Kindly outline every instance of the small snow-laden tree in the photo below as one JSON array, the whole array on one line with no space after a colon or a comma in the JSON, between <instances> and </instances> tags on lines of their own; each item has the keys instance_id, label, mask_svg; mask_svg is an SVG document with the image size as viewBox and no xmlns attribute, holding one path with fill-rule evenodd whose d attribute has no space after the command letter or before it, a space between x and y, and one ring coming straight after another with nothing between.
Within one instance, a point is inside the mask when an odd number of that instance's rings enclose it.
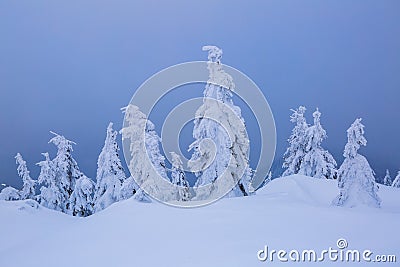
<instances>
[{"instance_id":1,"label":"small snow-laden tree","mask_svg":"<svg viewBox=\"0 0 400 267\"><path fill-rule=\"evenodd\" d=\"M16 189L14 187L8 186L9 187L5 187L0 193L0 200L4 200L9 201L19 200L20 198L20 192Z\"/></svg>"},{"instance_id":2,"label":"small snow-laden tree","mask_svg":"<svg viewBox=\"0 0 400 267\"><path fill-rule=\"evenodd\" d=\"M364 126L361 122L361 119L356 119L347 131L348 141L345 147L344 154L345 159L338 171L338 186L340 190L340 193L333 202L334 205L352 207L362 204L372 207L380 207L381 201L377 193L378 187L375 181L374 173L369 164L366 158L358 153L359 146L366 146L367 142L364 136Z\"/></svg>"},{"instance_id":3,"label":"small snow-laden tree","mask_svg":"<svg viewBox=\"0 0 400 267\"><path fill-rule=\"evenodd\" d=\"M122 185L120 191L119 199L122 200L128 199L135 195L139 189L139 187L132 176L130 176L130 177L124 180Z\"/></svg>"},{"instance_id":4,"label":"small snow-laden tree","mask_svg":"<svg viewBox=\"0 0 400 267\"><path fill-rule=\"evenodd\" d=\"M392 184L392 187L399 188L400 188L400 171L398 171L397 175L394 180Z\"/></svg>"},{"instance_id":5,"label":"small snow-laden tree","mask_svg":"<svg viewBox=\"0 0 400 267\"><path fill-rule=\"evenodd\" d=\"M114 123L110 123L107 128L107 132L104 146L98 158L97 165L98 166L97 171L94 201L94 208L95 212L99 211L104 209L113 203L119 200L121 187L124 180L126 179L119 155L119 147L116 140L118 132L112 129Z\"/></svg>"},{"instance_id":6,"label":"small snow-laden tree","mask_svg":"<svg viewBox=\"0 0 400 267\"><path fill-rule=\"evenodd\" d=\"M188 165L190 169L198 178L195 184L196 200L201 200L216 197L233 187L233 190L226 196L246 196L250 194L251 172L248 158L249 142L240 108L234 105L232 98L233 95L234 85L232 77L223 70L221 62L222 54L222 50L215 46L204 46L203 50L208 52L208 61L209 79L205 87L204 93L203 103L196 112L194 123L193 136L195 140L188 148L194 151ZM202 186L206 185L210 185L211 190Z\"/></svg>"},{"instance_id":7,"label":"small snow-laden tree","mask_svg":"<svg viewBox=\"0 0 400 267\"><path fill-rule=\"evenodd\" d=\"M262 186L263 186L267 184L272 181L272 173L271 170L268 174L268 175L265 179Z\"/></svg>"},{"instance_id":8,"label":"small snow-laden tree","mask_svg":"<svg viewBox=\"0 0 400 267\"><path fill-rule=\"evenodd\" d=\"M94 182L90 179L84 175L76 181L74 190L70 197L69 201L73 216L84 217L88 216L93 214L93 198Z\"/></svg>"},{"instance_id":9,"label":"small snow-laden tree","mask_svg":"<svg viewBox=\"0 0 400 267\"><path fill-rule=\"evenodd\" d=\"M383 180L383 184L387 186L392 186L392 179L391 177L388 169L386 169L386 173L384 178Z\"/></svg>"},{"instance_id":10,"label":"small snow-laden tree","mask_svg":"<svg viewBox=\"0 0 400 267\"><path fill-rule=\"evenodd\" d=\"M322 141L326 139L327 135L320 122L320 118L321 114L318 109L313 113L314 125L307 128L305 134L305 139L304 156L300 164L300 168L298 173L304 175L317 178L329 178L331 179L336 178L336 168L337 164L333 157L327 150L323 149L321 145Z\"/></svg>"},{"instance_id":11,"label":"small snow-laden tree","mask_svg":"<svg viewBox=\"0 0 400 267\"><path fill-rule=\"evenodd\" d=\"M298 173L305 156L306 152L306 132L309 127L304 116L306 109L304 106L299 106L299 108L295 110L290 110L294 113L290 116L290 121L296 124L292 131L291 135L288 140L289 146L286 151L284 155L284 162L282 167L287 170L285 170L282 176L287 176Z\"/></svg>"},{"instance_id":12,"label":"small snow-laden tree","mask_svg":"<svg viewBox=\"0 0 400 267\"><path fill-rule=\"evenodd\" d=\"M50 209L59 211L63 211L64 202L63 201L63 196L59 187L59 181L56 175L56 171L53 162L51 161L48 153L41 153L46 159L36 164L41 167L40 172L38 179L38 183L41 184L39 199L40 204Z\"/></svg>"},{"instance_id":13,"label":"small snow-laden tree","mask_svg":"<svg viewBox=\"0 0 400 267\"><path fill-rule=\"evenodd\" d=\"M146 115L140 111L137 106L131 104L122 110L125 114L123 130L121 130L123 143L129 147L130 154L127 160L129 162L128 166L132 176L140 187L142 189L151 196L163 201L170 201L174 199L173 197L174 193L172 189L173 188L167 176L164 158L161 154L159 147L160 139L155 130L154 124L148 120Z\"/></svg>"},{"instance_id":14,"label":"small snow-laden tree","mask_svg":"<svg viewBox=\"0 0 400 267\"><path fill-rule=\"evenodd\" d=\"M132 176L128 177L130 178L125 179L122 185L120 192L120 198L118 199L123 200L128 199L132 197L136 200L140 202L151 202L150 198L146 195L144 191L139 187Z\"/></svg>"},{"instance_id":15,"label":"small snow-laden tree","mask_svg":"<svg viewBox=\"0 0 400 267\"><path fill-rule=\"evenodd\" d=\"M53 143L58 149L56 157L52 161L53 168L54 168L57 185L61 194L61 211L68 214L72 214L72 210L69 204L69 200L72 193L75 187L76 180L83 177L83 173L79 169L78 164L72 156L73 147L72 147L75 143L67 139L63 136L52 132L55 136L48 143Z\"/></svg>"},{"instance_id":16,"label":"small snow-laden tree","mask_svg":"<svg viewBox=\"0 0 400 267\"><path fill-rule=\"evenodd\" d=\"M183 168L183 164L179 155L174 152L171 152L172 160L171 178L172 184L176 185L176 199L179 201L186 201L190 200L191 196L190 191L190 186L188 182L185 177L185 173Z\"/></svg>"},{"instance_id":17,"label":"small snow-laden tree","mask_svg":"<svg viewBox=\"0 0 400 267\"><path fill-rule=\"evenodd\" d=\"M30 199L34 199L35 197L35 188L36 182L30 177L30 173L27 167L26 163L20 153L16 153L18 154L15 156L16 162L17 166L18 165L17 169L18 175L22 178L23 182L23 187L21 191L19 192L20 198L21 200Z\"/></svg>"}]
</instances>

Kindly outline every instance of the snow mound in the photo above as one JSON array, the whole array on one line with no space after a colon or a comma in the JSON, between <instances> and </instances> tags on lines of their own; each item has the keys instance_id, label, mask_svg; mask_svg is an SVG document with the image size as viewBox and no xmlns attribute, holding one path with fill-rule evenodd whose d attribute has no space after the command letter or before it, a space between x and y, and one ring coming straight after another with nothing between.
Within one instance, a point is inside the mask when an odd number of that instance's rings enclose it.
<instances>
[{"instance_id":1,"label":"snow mound","mask_svg":"<svg viewBox=\"0 0 400 267\"><path fill-rule=\"evenodd\" d=\"M73 217L41 207L37 208L33 201L16 201L12 202L0 201L0 227L3 231L0 244L0 266L12 267L33 266L48 267L79 266L174 266L278 266L279 262L260 262L257 258L257 252L267 245L271 249L299 250L306 249L321 250L336 246L336 241L340 238L345 238L351 249L369 249L377 254L396 254L400 245L400 239L393 233L400 223L400 189L380 186L379 194L382 200L382 208L347 208L332 206L331 202L338 192L336 181L310 178L305 176L295 175L274 180L258 191L257 195L249 197L227 198L205 207L190 209L172 208L156 202L148 203L141 203L131 199L113 204L108 208L89 217L83 218ZM317 266L354 266L354 263L342 262L333 263L328 261ZM298 266L316 265L308 263L288 262L283 265ZM397 266L392 263L380 263L379 266ZM364 266L361 262L355 266Z\"/></svg>"}]
</instances>

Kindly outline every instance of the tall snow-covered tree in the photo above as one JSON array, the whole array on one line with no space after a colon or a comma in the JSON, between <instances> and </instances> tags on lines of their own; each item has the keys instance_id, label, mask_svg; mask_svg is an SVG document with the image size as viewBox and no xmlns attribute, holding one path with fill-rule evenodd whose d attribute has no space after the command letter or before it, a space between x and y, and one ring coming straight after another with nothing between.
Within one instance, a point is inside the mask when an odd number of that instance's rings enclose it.
<instances>
[{"instance_id":1,"label":"tall snow-covered tree","mask_svg":"<svg viewBox=\"0 0 400 267\"><path fill-rule=\"evenodd\" d=\"M176 152L171 152L172 160L171 180L173 184L177 186L176 199L179 201L186 201L190 200L190 186L188 182L185 177L185 173L183 169L183 164L178 154L174 153Z\"/></svg>"},{"instance_id":2,"label":"tall snow-covered tree","mask_svg":"<svg viewBox=\"0 0 400 267\"><path fill-rule=\"evenodd\" d=\"M36 182L30 177L30 173L27 167L26 163L19 152L15 157L16 161L17 166L18 165L17 169L18 175L22 178L23 182L23 187L21 191L19 192L20 198L21 200L30 199L34 199L35 195L35 188Z\"/></svg>"},{"instance_id":3,"label":"tall snow-covered tree","mask_svg":"<svg viewBox=\"0 0 400 267\"><path fill-rule=\"evenodd\" d=\"M53 162L51 161L48 153L41 153L46 159L36 164L41 167L40 173L38 179L38 183L43 185L40 189L40 193L39 198L40 204L50 209L58 210L59 211L63 211L63 199L62 194L59 187L59 182L56 176L56 171L54 167Z\"/></svg>"},{"instance_id":4,"label":"tall snow-covered tree","mask_svg":"<svg viewBox=\"0 0 400 267\"><path fill-rule=\"evenodd\" d=\"M149 120L147 118L145 114L141 112L137 106L131 104L124 108L125 115L124 128L121 130L123 142L129 144L130 156L128 160L129 164L129 169L132 175L140 186L148 194L164 201L169 201L173 200L173 193L171 185L166 172L165 160L160 151L159 147L160 139L155 130L154 124Z\"/></svg>"},{"instance_id":5,"label":"tall snow-covered tree","mask_svg":"<svg viewBox=\"0 0 400 267\"><path fill-rule=\"evenodd\" d=\"M344 154L345 159L338 171L338 186L340 190L340 194L334 199L333 205L353 207L361 204L373 207L380 207L381 201L377 193L378 187L375 182L374 173L369 164L366 158L358 153L360 146L366 146L367 142L364 136L364 126L361 122L361 119L356 119L347 131L348 142L347 143L344 150Z\"/></svg>"},{"instance_id":6,"label":"tall snow-covered tree","mask_svg":"<svg viewBox=\"0 0 400 267\"><path fill-rule=\"evenodd\" d=\"M90 179L83 175L76 181L74 190L71 195L69 201L73 216L85 217L93 214L93 198L94 182Z\"/></svg>"},{"instance_id":7,"label":"tall snow-covered tree","mask_svg":"<svg viewBox=\"0 0 400 267\"><path fill-rule=\"evenodd\" d=\"M94 209L96 212L104 209L113 203L119 200L121 187L125 179L126 179L119 155L119 147L116 140L118 132L112 129L113 125L111 122L107 128L107 133L104 146L99 156L97 164L97 171L94 201Z\"/></svg>"},{"instance_id":8,"label":"tall snow-covered tree","mask_svg":"<svg viewBox=\"0 0 400 267\"><path fill-rule=\"evenodd\" d=\"M73 147L72 147L75 143L67 139L63 136L53 133L55 136L48 142L54 144L58 149L56 157L52 161L53 170L54 168L56 184L59 189L59 193L61 194L61 202L59 208L65 213L71 214L72 212L69 201L71 195L75 187L76 180L83 177L83 173L79 169L78 164L72 156Z\"/></svg>"},{"instance_id":9,"label":"tall snow-covered tree","mask_svg":"<svg viewBox=\"0 0 400 267\"><path fill-rule=\"evenodd\" d=\"M400 188L400 171L398 171L398 173L394 180L392 184L392 187Z\"/></svg>"},{"instance_id":10,"label":"tall snow-covered tree","mask_svg":"<svg viewBox=\"0 0 400 267\"><path fill-rule=\"evenodd\" d=\"M321 114L318 109L313 113L314 125L307 128L305 134L305 139L304 156L300 164L300 168L298 173L301 174L317 178L336 178L336 166L337 164L333 157L327 150L323 149L321 145L322 141L326 139L327 135L320 122L320 118Z\"/></svg>"},{"instance_id":11,"label":"tall snow-covered tree","mask_svg":"<svg viewBox=\"0 0 400 267\"><path fill-rule=\"evenodd\" d=\"M189 149L193 149L193 153L191 159L188 163L188 167L195 173L198 178L195 185L197 187L195 199L206 199L220 194L233 185L234 189L227 196L245 196L250 194L251 172L248 160L249 140L244 127L244 121L239 107L234 105L232 98L232 93L234 89L234 85L232 77L224 71L221 64L222 52L220 48L213 46L206 46L202 49L208 52L208 61L209 79L205 87L204 93L203 103L196 112L194 124L193 135L195 141L190 145ZM211 184L211 190L199 191L199 187ZM211 139L215 146L208 144ZM226 176L217 179L221 175Z\"/></svg>"},{"instance_id":12,"label":"tall snow-covered tree","mask_svg":"<svg viewBox=\"0 0 400 267\"><path fill-rule=\"evenodd\" d=\"M292 131L291 135L288 140L289 146L286 151L284 155L284 162L282 167L287 170L285 170L282 176L287 176L298 173L305 156L306 152L306 143L307 137L306 133L309 126L308 125L304 116L306 109L304 106L300 106L297 110L290 110L293 112L290 118L290 122L295 123L295 126Z\"/></svg>"},{"instance_id":13,"label":"tall snow-covered tree","mask_svg":"<svg viewBox=\"0 0 400 267\"><path fill-rule=\"evenodd\" d=\"M391 186L392 184L392 179L391 177L388 169L386 169L386 173L384 178L383 180L383 184L387 186Z\"/></svg>"}]
</instances>

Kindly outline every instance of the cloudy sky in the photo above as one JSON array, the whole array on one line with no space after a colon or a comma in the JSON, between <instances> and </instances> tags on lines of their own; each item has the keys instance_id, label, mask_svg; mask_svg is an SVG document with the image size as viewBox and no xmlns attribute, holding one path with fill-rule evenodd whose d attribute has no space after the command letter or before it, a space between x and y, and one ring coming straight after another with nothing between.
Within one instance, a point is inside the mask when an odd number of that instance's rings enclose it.
<instances>
[{"instance_id":1,"label":"cloudy sky","mask_svg":"<svg viewBox=\"0 0 400 267\"><path fill-rule=\"evenodd\" d=\"M220 46L224 52L223 62L244 72L262 89L272 109L276 121L278 142L276 159L281 158L292 126L289 121L290 109L304 104L308 109L308 122L312 122L311 114L317 106L322 113L322 122L330 137L324 144L341 164L343 159L341 154L346 141L346 130L356 117L362 117L369 145L360 152L366 156L380 177L388 167L394 175L400 168L399 107L400 93L400 2L396 0L312 1L214 1L63 1L0 1L0 182L20 186L15 169L14 155L19 151L27 161L33 177L37 177L39 170L35 163L42 159L40 153L48 151L54 156L55 149L47 143L51 137L50 130L60 133L77 143L74 154L82 170L90 177L95 177L97 157L103 144L107 125L112 120L119 129L123 119L120 108L126 105L137 87L153 74L168 66L187 61L206 60L206 54L200 50L206 43ZM251 144L257 148L257 139Z\"/></svg>"}]
</instances>

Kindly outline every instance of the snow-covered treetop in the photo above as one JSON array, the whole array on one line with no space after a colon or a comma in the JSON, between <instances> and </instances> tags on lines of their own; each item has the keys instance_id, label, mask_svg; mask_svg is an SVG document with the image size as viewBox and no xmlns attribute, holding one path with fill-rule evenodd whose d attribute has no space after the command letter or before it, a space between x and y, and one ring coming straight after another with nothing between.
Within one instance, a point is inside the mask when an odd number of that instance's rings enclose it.
<instances>
[{"instance_id":1,"label":"snow-covered treetop","mask_svg":"<svg viewBox=\"0 0 400 267\"><path fill-rule=\"evenodd\" d=\"M129 124L126 126L134 126L135 129L142 129L145 125L144 123L148 122L146 115L140 111L139 107L131 104L129 104L129 105L123 108L121 108L122 111L125 115L125 122ZM131 134L134 132L131 128L127 127L126 127L121 130L122 138L123 140L128 138L132 138ZM136 132L141 133L141 131L139 130Z\"/></svg>"},{"instance_id":2,"label":"snow-covered treetop","mask_svg":"<svg viewBox=\"0 0 400 267\"><path fill-rule=\"evenodd\" d=\"M233 91L235 86L233 82L233 78L223 70L221 63L222 55L222 49L219 48L215 46L207 45L208 46L203 46L203 51L208 51L208 62L209 78L208 83L211 84L218 86L222 86L223 88L228 89ZM205 98L210 96L205 94Z\"/></svg>"},{"instance_id":3,"label":"snow-covered treetop","mask_svg":"<svg viewBox=\"0 0 400 267\"><path fill-rule=\"evenodd\" d=\"M22 178L23 182L23 187L21 191L20 190L20 195L21 199L33 198L35 194L35 186L36 182L30 177L30 173L25 162L19 152L15 157L17 165L18 165L17 169L18 175Z\"/></svg>"},{"instance_id":4,"label":"snow-covered treetop","mask_svg":"<svg viewBox=\"0 0 400 267\"><path fill-rule=\"evenodd\" d=\"M218 48L217 46L207 45L208 46L203 46L202 49L204 51L208 51L208 59L210 62L214 62L220 64L221 62L222 55L223 53L222 49Z\"/></svg>"},{"instance_id":5,"label":"snow-covered treetop","mask_svg":"<svg viewBox=\"0 0 400 267\"><path fill-rule=\"evenodd\" d=\"M29 171L27 168L26 161L24 161L20 153L16 153L18 154L15 157L17 166L18 164L17 171L19 176L23 178L28 177L31 179L29 175L30 172Z\"/></svg>"},{"instance_id":6,"label":"snow-covered treetop","mask_svg":"<svg viewBox=\"0 0 400 267\"><path fill-rule=\"evenodd\" d=\"M305 120L304 113L306 112L306 108L303 106L298 106L300 107L295 110L293 109L290 110L293 112L291 116L290 117L290 121L299 125L299 124L306 123L306 118Z\"/></svg>"},{"instance_id":7,"label":"snow-covered treetop","mask_svg":"<svg viewBox=\"0 0 400 267\"><path fill-rule=\"evenodd\" d=\"M326 132L322 127L320 122L321 112L319 112L318 107L315 112L313 114L314 121L314 125L309 128L308 131L308 137L306 150L310 150L314 147L319 147L324 139L327 137ZM304 117L299 118L305 122L305 121Z\"/></svg>"},{"instance_id":8,"label":"snow-covered treetop","mask_svg":"<svg viewBox=\"0 0 400 267\"><path fill-rule=\"evenodd\" d=\"M51 165L52 163L49 156L49 153L46 152L41 154L45 157L45 160L40 162L36 164L41 167L41 170L38 178L38 182L41 183L45 183L50 184L50 178L54 176L53 175L54 170L53 170Z\"/></svg>"},{"instance_id":9,"label":"snow-covered treetop","mask_svg":"<svg viewBox=\"0 0 400 267\"><path fill-rule=\"evenodd\" d=\"M65 153L65 152L69 153L73 151L72 146L72 145L76 145L76 143L67 139L63 136L51 131L50 132L54 135L56 135L51 139L50 139L49 143L53 143L57 147L58 151L58 153Z\"/></svg>"},{"instance_id":10,"label":"snow-covered treetop","mask_svg":"<svg viewBox=\"0 0 400 267\"><path fill-rule=\"evenodd\" d=\"M349 158L353 158L357 155L359 147L362 146L366 146L367 142L367 141L364 136L364 126L361 122L362 118L359 118L355 120L355 121L350 127L347 131L348 141L348 142L345 147L344 153L344 157Z\"/></svg>"},{"instance_id":11,"label":"snow-covered treetop","mask_svg":"<svg viewBox=\"0 0 400 267\"><path fill-rule=\"evenodd\" d=\"M318 108L316 108L316 110L313 114L314 121L314 125L320 125L320 123L321 111L320 113Z\"/></svg>"},{"instance_id":12,"label":"snow-covered treetop","mask_svg":"<svg viewBox=\"0 0 400 267\"><path fill-rule=\"evenodd\" d=\"M174 152L170 152L172 159L172 167L179 169L183 169L183 164L179 155Z\"/></svg>"}]
</instances>

